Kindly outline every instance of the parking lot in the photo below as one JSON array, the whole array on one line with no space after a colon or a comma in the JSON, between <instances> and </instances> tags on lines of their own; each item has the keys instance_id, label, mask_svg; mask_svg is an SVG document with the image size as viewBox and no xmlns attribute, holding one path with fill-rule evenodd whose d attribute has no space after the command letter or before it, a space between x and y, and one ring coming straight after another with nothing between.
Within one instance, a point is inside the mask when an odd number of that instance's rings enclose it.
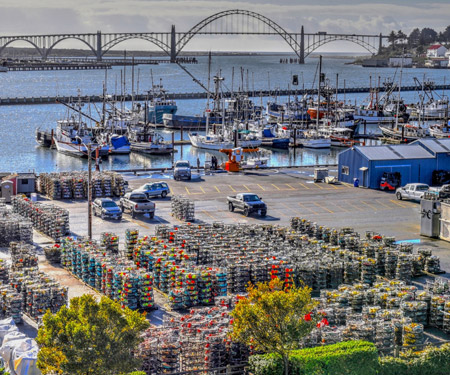
<instances>
[{"instance_id":1,"label":"parking lot","mask_svg":"<svg viewBox=\"0 0 450 375\"><path fill-rule=\"evenodd\" d=\"M171 208L170 195L181 194L195 201L195 218L198 223L220 221L227 223L246 223L288 225L292 216L300 216L329 227L351 227L362 234L369 230L390 236L395 236L397 240L412 240L420 246L431 246L435 254L441 256L441 267L446 270L450 270L450 243L420 237L420 204L412 201L398 201L393 193L357 188L347 184L313 183L313 168L296 169L264 170L235 174L220 173L201 177L197 180L187 181L175 181L163 175L137 175L131 174L125 175L132 190L150 181L165 181L170 185L171 193L168 197L151 199L156 203L156 213L153 220L146 216L138 216L133 220L129 214L125 214L120 222L93 217L93 237L98 239L102 232L113 232L123 238L125 229L132 227L139 229L142 235L153 234L156 224L166 224L175 225L183 223L171 216ZM226 197L240 192L251 192L260 195L268 206L267 216L263 219L257 215L245 217L241 211L229 212ZM87 235L87 201L51 201L70 210L70 223L73 234L77 236ZM49 241L45 237L37 236L38 243L44 244Z\"/></svg>"}]
</instances>

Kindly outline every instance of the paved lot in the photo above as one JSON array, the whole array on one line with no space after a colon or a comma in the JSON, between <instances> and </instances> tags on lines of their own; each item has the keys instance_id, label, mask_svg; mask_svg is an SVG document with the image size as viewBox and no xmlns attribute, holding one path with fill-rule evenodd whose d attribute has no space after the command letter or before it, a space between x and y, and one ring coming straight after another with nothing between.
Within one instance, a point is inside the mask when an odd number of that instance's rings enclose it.
<instances>
[{"instance_id":1,"label":"paved lot","mask_svg":"<svg viewBox=\"0 0 450 375\"><path fill-rule=\"evenodd\" d=\"M125 176L132 190L149 181L167 181L173 194L182 194L195 201L195 212L196 222L211 223L218 220L227 223L250 223L288 225L292 216L300 216L330 227L351 227L363 234L368 230L391 236L395 236L397 240L412 240L417 242L417 247L428 246L433 247L433 253L441 257L441 269L450 270L450 243L438 240L432 240L420 236L420 204L413 202L396 200L395 194L359 188L346 184L329 185L322 183L314 183L312 178L313 169L298 169L270 170L229 175L224 173L201 177L195 181L174 181L167 176L146 174L138 176L131 174ZM125 213L121 222L111 221L93 217L93 237L98 240L102 232L115 232L123 241L125 228L138 228L141 235L153 234L157 224L180 224L180 221L171 216L170 196L164 199L156 198L156 214L153 220L144 216L133 219ZM232 195L240 192L253 192L261 196L268 205L268 217L262 218L255 216L246 217L239 212L229 213L226 199L226 195ZM69 288L69 298L88 293L100 297L97 293L61 268L49 264L41 252L39 257L40 268ZM69 209L71 230L77 236L87 235L87 201L53 201L50 202ZM148 316L150 321L156 324L160 323L163 315L169 313L164 306L166 302L162 295L155 293L155 299L160 308ZM37 245L44 246L53 242L48 238L35 232L34 238ZM23 328L30 336L36 333L36 324L28 321ZM430 336L447 338L441 331L431 332ZM0 256L9 257L7 253L0 253ZM450 277L448 272L442 277Z\"/></svg>"},{"instance_id":2,"label":"paved lot","mask_svg":"<svg viewBox=\"0 0 450 375\"><path fill-rule=\"evenodd\" d=\"M175 181L163 175L125 175L132 190L149 181L159 181L164 179L169 184L172 194L181 194L195 201L195 213L196 221L210 223L217 221L228 223L251 223L289 225L290 218L294 216L304 217L329 227L351 227L363 234L368 230L391 236L395 236L397 240L414 240L418 246L431 246L435 254L441 256L441 267L446 270L450 270L450 243L438 240L433 240L420 236L420 204L410 201L398 201L392 193L358 188L345 184L330 185L322 183L314 183L312 178L313 168L270 170L233 174L220 173L203 177L194 181ZM155 197L156 213L154 220L144 216L133 219L125 213L121 222L111 221L93 217L93 238L100 238L101 233L111 231L123 239L125 228L139 228L141 235L153 233L157 224L180 224L180 221L171 216L170 196L164 199ZM239 212L229 213L226 199L226 195L233 195L239 192L253 192L261 196L268 205L268 214L264 219L256 215L248 217ZM78 236L87 235L87 201L52 201L56 204L69 209L71 230ZM38 243L45 244L49 239L36 237Z\"/></svg>"}]
</instances>

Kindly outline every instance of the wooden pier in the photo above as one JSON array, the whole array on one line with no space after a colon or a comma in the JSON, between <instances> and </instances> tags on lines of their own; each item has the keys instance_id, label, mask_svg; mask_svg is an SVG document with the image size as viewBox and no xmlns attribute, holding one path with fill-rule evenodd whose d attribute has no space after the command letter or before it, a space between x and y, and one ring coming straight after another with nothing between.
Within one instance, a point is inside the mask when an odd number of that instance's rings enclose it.
<instances>
[{"instance_id":1,"label":"wooden pier","mask_svg":"<svg viewBox=\"0 0 450 375\"><path fill-rule=\"evenodd\" d=\"M53 104L57 102L74 102L79 100L78 96L48 96L46 97L18 97L0 98L0 105L17 105L40 104ZM317 94L317 90L280 90L274 91L264 90L262 91L250 91L243 93L249 97L289 96L301 96L305 94L309 94L313 95ZM177 100L207 99L207 92L190 92L188 93L167 93L165 98ZM148 94L137 94L133 96L130 93L125 95L113 95L113 98L118 101L145 101L149 99ZM341 88L337 90L339 94L362 93L370 92L370 87L355 87L343 89ZM100 95L87 95L80 98L82 102L102 102L104 98ZM450 90L450 84L444 85L436 85L435 90ZM419 89L415 86L403 86L401 91L415 91ZM222 94L226 98L230 98L235 94L231 92L226 92Z\"/></svg>"},{"instance_id":2,"label":"wooden pier","mask_svg":"<svg viewBox=\"0 0 450 375\"><path fill-rule=\"evenodd\" d=\"M113 64L107 63L92 63L88 62L82 63L69 63L29 63L31 64L22 63L14 64L14 63L7 65L8 71L42 71L65 70L81 70L104 69L111 69Z\"/></svg>"}]
</instances>

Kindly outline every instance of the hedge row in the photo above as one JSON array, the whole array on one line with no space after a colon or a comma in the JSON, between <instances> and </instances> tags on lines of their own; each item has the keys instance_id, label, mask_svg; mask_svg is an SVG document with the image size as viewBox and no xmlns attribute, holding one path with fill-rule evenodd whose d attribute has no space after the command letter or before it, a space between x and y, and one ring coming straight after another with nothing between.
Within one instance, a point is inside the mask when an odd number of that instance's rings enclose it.
<instances>
[{"instance_id":1,"label":"hedge row","mask_svg":"<svg viewBox=\"0 0 450 375\"><path fill-rule=\"evenodd\" d=\"M293 351L289 357L290 374L295 375L339 375L343 374L348 375L375 375L378 365L378 355L377 350L373 343L361 341L348 341L332 345ZM256 375L283 375L283 362L281 358L274 354L265 354L267 355L252 356L250 359L250 368L252 373Z\"/></svg>"},{"instance_id":2,"label":"hedge row","mask_svg":"<svg viewBox=\"0 0 450 375\"><path fill-rule=\"evenodd\" d=\"M378 374L381 375L450 375L450 344L445 344L439 348L435 347L430 347L419 353L411 353L397 358L389 357L381 358L379 362L380 364Z\"/></svg>"},{"instance_id":3,"label":"hedge row","mask_svg":"<svg viewBox=\"0 0 450 375\"><path fill-rule=\"evenodd\" d=\"M430 347L419 353L405 355L399 358L389 357L379 358L376 348L372 343L361 341L349 341L331 345L294 351L289 355L290 375L450 375L450 345L446 344L440 348ZM250 371L255 375L284 375L282 358L274 354L252 356L250 360Z\"/></svg>"}]
</instances>

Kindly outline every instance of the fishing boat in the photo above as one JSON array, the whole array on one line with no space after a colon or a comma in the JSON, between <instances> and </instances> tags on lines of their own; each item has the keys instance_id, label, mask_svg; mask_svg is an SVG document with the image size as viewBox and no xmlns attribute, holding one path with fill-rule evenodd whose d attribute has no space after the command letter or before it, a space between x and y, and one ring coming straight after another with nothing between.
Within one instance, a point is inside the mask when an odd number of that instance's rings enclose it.
<instances>
[{"instance_id":1,"label":"fishing boat","mask_svg":"<svg viewBox=\"0 0 450 375\"><path fill-rule=\"evenodd\" d=\"M36 141L40 146L50 148L52 145L52 139L53 137L52 132L50 132L37 128L35 134L35 139Z\"/></svg>"},{"instance_id":2,"label":"fishing boat","mask_svg":"<svg viewBox=\"0 0 450 375\"><path fill-rule=\"evenodd\" d=\"M174 150L172 143L165 141L163 137L158 133L152 130L150 130L145 126L143 127L136 127L130 128L128 134L128 138L130 143L130 147L131 151L140 153L149 154L161 155L162 154L171 154Z\"/></svg>"},{"instance_id":3,"label":"fishing boat","mask_svg":"<svg viewBox=\"0 0 450 375\"><path fill-rule=\"evenodd\" d=\"M398 126L391 128L384 126L379 126L379 128L382 132L383 136L389 139L398 141L403 142L410 142L418 139L423 138L428 136L427 129L421 127L417 125L409 124Z\"/></svg>"},{"instance_id":4,"label":"fishing boat","mask_svg":"<svg viewBox=\"0 0 450 375\"><path fill-rule=\"evenodd\" d=\"M105 144L98 144L96 141L91 129L87 128L86 124L80 120L73 117L69 118L69 119L57 121L57 126L53 138L53 142L58 152L79 157L88 157L88 150L87 146L90 144L92 154L95 155L98 153L99 157L108 156L110 149L109 145Z\"/></svg>"},{"instance_id":5,"label":"fishing boat","mask_svg":"<svg viewBox=\"0 0 450 375\"><path fill-rule=\"evenodd\" d=\"M437 138L450 138L450 121L446 123L437 124L431 125L429 127L429 132L430 136Z\"/></svg>"},{"instance_id":6,"label":"fishing boat","mask_svg":"<svg viewBox=\"0 0 450 375\"><path fill-rule=\"evenodd\" d=\"M189 138L191 142L192 146L199 148L218 151L221 149L230 149L234 147L234 142L226 138L221 134L216 134L209 132L205 135L194 133L189 133Z\"/></svg>"},{"instance_id":7,"label":"fishing boat","mask_svg":"<svg viewBox=\"0 0 450 375\"><path fill-rule=\"evenodd\" d=\"M331 146L336 147L351 147L357 144L362 143L353 139L353 130L347 127L323 126L318 129L318 134L326 138L330 138Z\"/></svg>"},{"instance_id":8,"label":"fishing boat","mask_svg":"<svg viewBox=\"0 0 450 375\"><path fill-rule=\"evenodd\" d=\"M108 144L110 147L110 154L129 154L131 151L131 145L126 135L115 134L111 134L107 132L98 135L97 138L98 142L101 143Z\"/></svg>"},{"instance_id":9,"label":"fishing boat","mask_svg":"<svg viewBox=\"0 0 450 375\"><path fill-rule=\"evenodd\" d=\"M178 109L175 101L167 98L167 93L162 84L160 79L160 84L156 85L152 85L152 89L149 93L149 100L147 106L147 117L146 121L155 124L163 124L164 115L175 115Z\"/></svg>"}]
</instances>

